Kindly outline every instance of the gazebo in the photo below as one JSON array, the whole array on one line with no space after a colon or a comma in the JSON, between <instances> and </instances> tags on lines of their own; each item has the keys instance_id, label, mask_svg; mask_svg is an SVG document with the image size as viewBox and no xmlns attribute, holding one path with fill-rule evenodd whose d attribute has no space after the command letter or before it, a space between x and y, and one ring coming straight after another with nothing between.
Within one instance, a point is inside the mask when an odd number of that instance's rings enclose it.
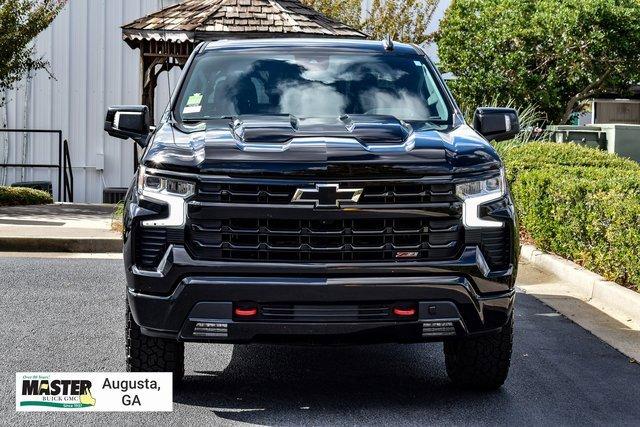
<instances>
[{"instance_id":1,"label":"gazebo","mask_svg":"<svg viewBox=\"0 0 640 427\"><path fill-rule=\"evenodd\" d=\"M148 106L153 117L155 91L159 74L176 66L183 67L192 51L199 42L235 38L302 37L366 38L365 34L340 22L335 21L304 5L298 0L188 0L173 6L168 7L123 26L123 39L132 49L140 49L143 82L142 103Z\"/></svg>"}]
</instances>

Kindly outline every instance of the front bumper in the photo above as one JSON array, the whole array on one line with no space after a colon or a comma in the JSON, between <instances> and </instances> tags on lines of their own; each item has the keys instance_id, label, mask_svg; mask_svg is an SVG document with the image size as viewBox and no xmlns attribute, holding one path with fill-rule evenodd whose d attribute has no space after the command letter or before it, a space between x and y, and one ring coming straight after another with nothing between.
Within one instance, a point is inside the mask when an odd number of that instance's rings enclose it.
<instances>
[{"instance_id":1,"label":"front bumper","mask_svg":"<svg viewBox=\"0 0 640 427\"><path fill-rule=\"evenodd\" d=\"M467 247L458 260L436 263L423 262L399 265L371 264L325 264L231 263L193 260L182 246L172 246L157 271L142 271L131 265L127 272L129 304L134 318L145 334L190 341L225 342L229 343L294 341L369 342L415 342L441 340L449 337L483 333L499 329L506 324L512 313L514 300L513 280L515 273L513 265L504 271L491 271L478 247ZM282 302L307 304L360 303L383 301L410 301L418 307L416 318L409 320L362 321L348 322L240 321L233 316L234 303L249 301L261 304ZM167 286L169 293L150 293Z\"/></svg>"}]
</instances>

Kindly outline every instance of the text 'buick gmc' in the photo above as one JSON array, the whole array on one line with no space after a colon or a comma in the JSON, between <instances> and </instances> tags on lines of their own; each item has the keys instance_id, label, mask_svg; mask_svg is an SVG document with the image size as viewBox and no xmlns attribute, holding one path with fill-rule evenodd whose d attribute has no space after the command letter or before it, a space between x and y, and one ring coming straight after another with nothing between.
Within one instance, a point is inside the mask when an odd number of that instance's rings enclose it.
<instances>
[{"instance_id":1,"label":"text 'buick gmc'","mask_svg":"<svg viewBox=\"0 0 640 427\"><path fill-rule=\"evenodd\" d=\"M447 371L452 381L460 386L489 389L499 387L507 377L512 349L514 289L519 248L515 212L501 160L487 140L511 139L519 130L517 113L511 109L478 108L469 127L436 68L418 46L391 42L318 39L275 39L209 42L199 45L188 60L171 100L157 128L152 128L146 106L117 106L108 110L105 128L114 137L134 139L143 149L140 166L125 201L124 256L127 280L127 368L132 371L170 371L178 381L184 373L184 342L237 343L407 343L443 341Z\"/></svg>"}]
</instances>

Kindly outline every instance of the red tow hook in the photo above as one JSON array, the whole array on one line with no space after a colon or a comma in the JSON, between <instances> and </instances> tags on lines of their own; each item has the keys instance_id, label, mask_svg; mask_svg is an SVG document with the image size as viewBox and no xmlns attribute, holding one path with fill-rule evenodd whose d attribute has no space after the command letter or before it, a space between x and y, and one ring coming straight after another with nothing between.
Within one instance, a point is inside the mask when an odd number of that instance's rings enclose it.
<instances>
[{"instance_id":1,"label":"red tow hook","mask_svg":"<svg viewBox=\"0 0 640 427\"><path fill-rule=\"evenodd\" d=\"M241 317L252 317L257 315L257 308L235 308L234 312L236 316Z\"/></svg>"},{"instance_id":2,"label":"red tow hook","mask_svg":"<svg viewBox=\"0 0 640 427\"><path fill-rule=\"evenodd\" d=\"M413 316L416 314L416 310L413 308L403 308L395 307L393 310L394 315L402 317L408 317Z\"/></svg>"}]
</instances>

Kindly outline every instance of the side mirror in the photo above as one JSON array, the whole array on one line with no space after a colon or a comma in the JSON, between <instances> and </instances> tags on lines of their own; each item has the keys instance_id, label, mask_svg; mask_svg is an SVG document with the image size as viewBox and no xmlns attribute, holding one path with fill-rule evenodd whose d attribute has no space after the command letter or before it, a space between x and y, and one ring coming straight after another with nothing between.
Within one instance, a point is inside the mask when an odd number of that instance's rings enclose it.
<instances>
[{"instance_id":1,"label":"side mirror","mask_svg":"<svg viewBox=\"0 0 640 427\"><path fill-rule=\"evenodd\" d=\"M481 107L476 110L474 115L473 124L474 129L490 141L501 141L514 138L520 131L520 125L517 111L515 109L505 108Z\"/></svg>"},{"instance_id":2,"label":"side mirror","mask_svg":"<svg viewBox=\"0 0 640 427\"><path fill-rule=\"evenodd\" d=\"M144 147L147 145L147 138L150 132L151 119L148 107L141 105L135 105L133 106L114 106L109 108L106 115L104 130L110 135L117 138L124 139L132 138L139 146Z\"/></svg>"}]
</instances>

